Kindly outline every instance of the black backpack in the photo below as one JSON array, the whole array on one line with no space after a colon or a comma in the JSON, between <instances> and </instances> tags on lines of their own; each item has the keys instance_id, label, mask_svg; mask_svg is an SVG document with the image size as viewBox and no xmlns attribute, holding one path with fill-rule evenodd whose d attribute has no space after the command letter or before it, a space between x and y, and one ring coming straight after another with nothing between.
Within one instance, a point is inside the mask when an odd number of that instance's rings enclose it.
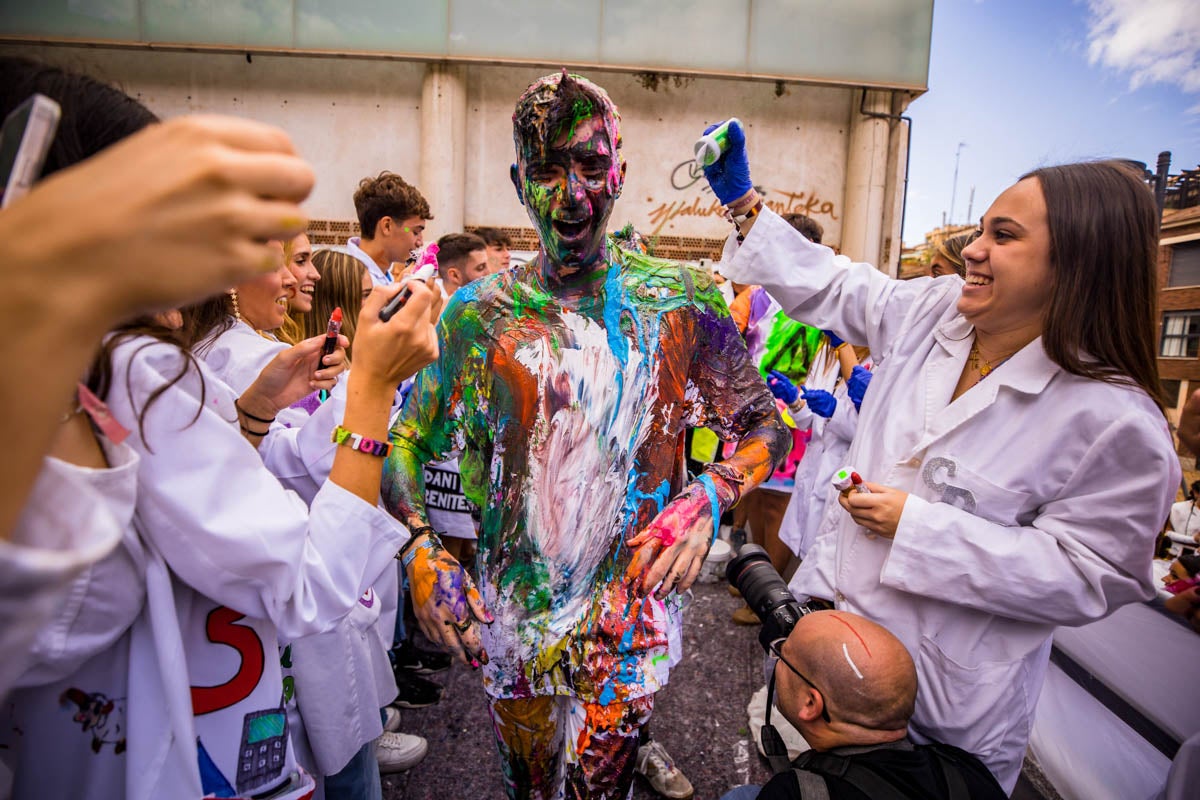
<instances>
[{"instance_id":1,"label":"black backpack","mask_svg":"<svg viewBox=\"0 0 1200 800\"><path fill-rule=\"evenodd\" d=\"M798 783L801 795L806 800L830 800L831 796L825 777L835 777L850 784L872 800L929 800L914 797L888 780L886 775L859 762L853 756L879 747L859 749L854 755L841 755L828 752L806 751L793 763L792 769ZM917 747L932 756L945 786L944 800L973 800L962 773L962 751L936 743ZM1005 798L1003 791L996 784L996 797ZM880 747L897 747L893 744Z\"/></svg>"}]
</instances>

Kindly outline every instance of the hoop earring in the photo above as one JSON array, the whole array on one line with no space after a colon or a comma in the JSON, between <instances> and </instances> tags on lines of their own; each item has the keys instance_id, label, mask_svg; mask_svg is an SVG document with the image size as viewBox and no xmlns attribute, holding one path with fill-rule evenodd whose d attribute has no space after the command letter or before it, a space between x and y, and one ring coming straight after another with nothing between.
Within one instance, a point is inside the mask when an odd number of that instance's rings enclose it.
<instances>
[{"instance_id":1,"label":"hoop earring","mask_svg":"<svg viewBox=\"0 0 1200 800\"><path fill-rule=\"evenodd\" d=\"M237 293L235 289L228 290L228 294L231 300L233 309L233 314L236 320L240 322L244 321L240 314L240 311Z\"/></svg>"}]
</instances>

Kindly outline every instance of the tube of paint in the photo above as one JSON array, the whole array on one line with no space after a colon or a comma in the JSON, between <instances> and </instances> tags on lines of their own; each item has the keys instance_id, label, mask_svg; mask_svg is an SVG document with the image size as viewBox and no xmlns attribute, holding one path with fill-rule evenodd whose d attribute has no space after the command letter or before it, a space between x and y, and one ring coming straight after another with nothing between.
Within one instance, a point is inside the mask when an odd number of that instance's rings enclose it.
<instances>
[{"instance_id":1,"label":"tube of paint","mask_svg":"<svg viewBox=\"0 0 1200 800\"><path fill-rule=\"evenodd\" d=\"M850 476L851 482L856 492L862 494L867 494L871 493L860 476L857 472L852 472Z\"/></svg>"},{"instance_id":2,"label":"tube of paint","mask_svg":"<svg viewBox=\"0 0 1200 800\"><path fill-rule=\"evenodd\" d=\"M852 480L852 475L856 474L853 467L847 466L837 471L831 480L833 487L840 493L853 488L854 484Z\"/></svg>"},{"instance_id":3,"label":"tube of paint","mask_svg":"<svg viewBox=\"0 0 1200 800\"><path fill-rule=\"evenodd\" d=\"M414 273L404 278L402 282L406 285L408 281L414 280L423 281L437 274L438 268L437 256L439 249L438 244L430 244L426 248ZM388 322L403 306L411 295L411 290L405 285L401 292L394 297L384 306L379 315L381 321Z\"/></svg>"},{"instance_id":4,"label":"tube of paint","mask_svg":"<svg viewBox=\"0 0 1200 800\"><path fill-rule=\"evenodd\" d=\"M741 124L737 118L730 118L710 132L700 137L694 145L694 155L697 166L702 168L713 165L728 148L728 138L730 124L736 122Z\"/></svg>"}]
</instances>

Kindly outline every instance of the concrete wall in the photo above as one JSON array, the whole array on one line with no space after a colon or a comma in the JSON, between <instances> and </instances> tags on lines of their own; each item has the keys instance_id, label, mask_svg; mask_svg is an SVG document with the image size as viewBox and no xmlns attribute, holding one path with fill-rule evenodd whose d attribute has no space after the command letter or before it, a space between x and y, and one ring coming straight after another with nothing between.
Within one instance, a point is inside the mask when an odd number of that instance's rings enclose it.
<instances>
[{"instance_id":1,"label":"concrete wall","mask_svg":"<svg viewBox=\"0 0 1200 800\"><path fill-rule=\"evenodd\" d=\"M507 177L513 157L511 114L515 99L534 78L557 69L475 65L451 68L397 60L85 47L4 44L0 51L33 56L115 82L163 117L192 112L231 113L270 122L286 129L315 168L319 180L306 208L331 241L345 236L354 217L351 195L359 179L388 168L423 186L437 187L439 197L426 189L436 215L429 232L435 236L466 226L490 225L508 228L528 243L532 231ZM628 181L611 219L614 227L631 222L646 235L659 238L671 257L713 255L730 229L705 181L688 173L692 143L706 124L737 115L748 126L753 177L768 190L767 200L776 210L805 212L824 225L826 243L841 247L848 214L859 234L846 248L850 256L876 263L884 270L898 259L898 194L903 182L902 124L870 121L873 134L850 142L861 96L859 89L771 82L607 72L589 75L608 90L622 112ZM886 195L846 190L849 172ZM891 93L873 92L882 111L894 110ZM465 147L461 126L462 102L445 94L465 93ZM422 141L422 130L440 141Z\"/></svg>"}]
</instances>

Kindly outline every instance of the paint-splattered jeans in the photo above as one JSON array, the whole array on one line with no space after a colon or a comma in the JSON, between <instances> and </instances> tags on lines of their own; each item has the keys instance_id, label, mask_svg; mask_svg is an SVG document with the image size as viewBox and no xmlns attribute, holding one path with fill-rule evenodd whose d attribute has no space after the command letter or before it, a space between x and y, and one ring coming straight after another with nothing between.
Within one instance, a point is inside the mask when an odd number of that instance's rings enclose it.
<instances>
[{"instance_id":1,"label":"paint-splattered jeans","mask_svg":"<svg viewBox=\"0 0 1200 800\"><path fill-rule=\"evenodd\" d=\"M568 696L545 696L521 699L491 699L489 707L501 757L509 800L624 800L630 796L641 727L649 721L653 707L653 694L625 702L606 705L586 703Z\"/></svg>"}]
</instances>

